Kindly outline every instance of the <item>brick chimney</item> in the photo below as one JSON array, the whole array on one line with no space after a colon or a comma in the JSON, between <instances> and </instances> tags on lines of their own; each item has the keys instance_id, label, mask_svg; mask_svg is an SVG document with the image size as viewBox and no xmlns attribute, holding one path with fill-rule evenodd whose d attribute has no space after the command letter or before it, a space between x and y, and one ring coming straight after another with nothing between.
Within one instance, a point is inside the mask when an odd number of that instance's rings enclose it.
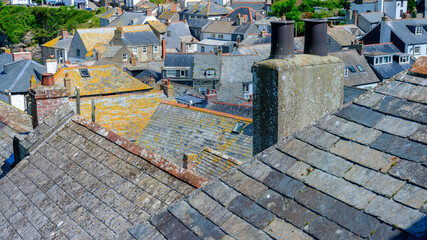
<instances>
[{"instance_id":1,"label":"brick chimney","mask_svg":"<svg viewBox=\"0 0 427 240\"><path fill-rule=\"evenodd\" d=\"M206 95L205 96L205 102L209 104L210 103L219 101L218 100L218 95L216 94L216 90L212 90L212 92L208 90Z\"/></svg>"},{"instance_id":2,"label":"brick chimney","mask_svg":"<svg viewBox=\"0 0 427 240\"><path fill-rule=\"evenodd\" d=\"M64 29L60 30L58 32L58 37L61 37L63 40L63 38L67 38L69 35L68 31L67 31Z\"/></svg>"},{"instance_id":3,"label":"brick chimney","mask_svg":"<svg viewBox=\"0 0 427 240\"><path fill-rule=\"evenodd\" d=\"M48 115L54 110L69 101L67 90L65 87L55 84L54 77L52 73L42 73L42 84L31 88L29 92L31 105L31 112L33 127L35 128L42 122L44 118Z\"/></svg>"},{"instance_id":4,"label":"brick chimney","mask_svg":"<svg viewBox=\"0 0 427 240\"><path fill-rule=\"evenodd\" d=\"M22 48L21 47L20 52L13 52L12 55L13 61L16 61L22 59L26 59L30 60L32 59L32 55L31 52L24 52Z\"/></svg>"},{"instance_id":5,"label":"brick chimney","mask_svg":"<svg viewBox=\"0 0 427 240\"><path fill-rule=\"evenodd\" d=\"M186 45L184 41L185 40L181 40L180 47L180 51L181 53L185 53L186 51Z\"/></svg>"},{"instance_id":6,"label":"brick chimney","mask_svg":"<svg viewBox=\"0 0 427 240\"><path fill-rule=\"evenodd\" d=\"M197 163L197 155L195 154L184 154L183 160L184 168L193 172L194 172L198 164Z\"/></svg>"},{"instance_id":7,"label":"brick chimney","mask_svg":"<svg viewBox=\"0 0 427 240\"><path fill-rule=\"evenodd\" d=\"M173 87L170 83L170 79L168 78L167 80L163 80L161 87L161 88L164 92L165 94L168 98L172 98L173 96Z\"/></svg>"},{"instance_id":8,"label":"brick chimney","mask_svg":"<svg viewBox=\"0 0 427 240\"><path fill-rule=\"evenodd\" d=\"M153 76L151 74L150 77L147 83L147 85L152 86L155 84L155 80Z\"/></svg>"},{"instance_id":9,"label":"brick chimney","mask_svg":"<svg viewBox=\"0 0 427 240\"><path fill-rule=\"evenodd\" d=\"M270 59L255 63L253 67L254 79L253 126L254 133L253 146L253 153L256 154L284 139L291 134L299 131L327 114L340 108L342 103L344 82L343 78L344 70L344 63L340 59L330 56L321 49L326 41L326 20L306 22L305 46L303 51L311 54L293 55L293 51L287 51L277 50L277 46L283 46L285 50L288 43L280 41L287 38L294 39L294 31L286 31L287 21L280 24L272 24L272 47ZM291 36L282 36L287 33Z\"/></svg>"},{"instance_id":10,"label":"brick chimney","mask_svg":"<svg viewBox=\"0 0 427 240\"><path fill-rule=\"evenodd\" d=\"M147 16L152 16L152 10L151 9L147 9L146 12L146 16L149 17Z\"/></svg>"},{"instance_id":11,"label":"brick chimney","mask_svg":"<svg viewBox=\"0 0 427 240\"><path fill-rule=\"evenodd\" d=\"M162 47L161 45L162 49L162 59L165 59L166 51L166 41L164 38L161 43L162 43Z\"/></svg>"}]
</instances>

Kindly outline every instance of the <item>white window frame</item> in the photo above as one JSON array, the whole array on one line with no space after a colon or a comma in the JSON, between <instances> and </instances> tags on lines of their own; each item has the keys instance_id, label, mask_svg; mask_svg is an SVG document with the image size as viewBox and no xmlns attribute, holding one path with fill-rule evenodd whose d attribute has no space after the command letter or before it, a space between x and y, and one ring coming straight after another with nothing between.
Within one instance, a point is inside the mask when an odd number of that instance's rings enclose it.
<instances>
[{"instance_id":1,"label":"white window frame","mask_svg":"<svg viewBox=\"0 0 427 240\"><path fill-rule=\"evenodd\" d=\"M215 70L206 70L206 77L214 77L215 75Z\"/></svg>"},{"instance_id":2,"label":"white window frame","mask_svg":"<svg viewBox=\"0 0 427 240\"><path fill-rule=\"evenodd\" d=\"M419 46L414 47L414 48L413 52L414 50L414 55L420 55L421 53L421 47Z\"/></svg>"},{"instance_id":3,"label":"white window frame","mask_svg":"<svg viewBox=\"0 0 427 240\"><path fill-rule=\"evenodd\" d=\"M134 55L138 54L138 48L137 47L133 47L133 53Z\"/></svg>"},{"instance_id":4,"label":"white window frame","mask_svg":"<svg viewBox=\"0 0 427 240\"><path fill-rule=\"evenodd\" d=\"M223 39L224 37L224 35L222 34L218 34L218 39Z\"/></svg>"},{"instance_id":5,"label":"white window frame","mask_svg":"<svg viewBox=\"0 0 427 240\"><path fill-rule=\"evenodd\" d=\"M174 68L173 70L171 69L172 70L165 69L164 72L165 70L164 75L166 77L176 77L176 71Z\"/></svg>"},{"instance_id":6,"label":"white window frame","mask_svg":"<svg viewBox=\"0 0 427 240\"><path fill-rule=\"evenodd\" d=\"M186 77L187 73L186 75L186 70L180 70L180 77Z\"/></svg>"},{"instance_id":7,"label":"white window frame","mask_svg":"<svg viewBox=\"0 0 427 240\"><path fill-rule=\"evenodd\" d=\"M415 28L415 35L422 35L422 27L419 27L419 26Z\"/></svg>"},{"instance_id":8,"label":"white window frame","mask_svg":"<svg viewBox=\"0 0 427 240\"><path fill-rule=\"evenodd\" d=\"M345 67L344 72L344 77L348 77L348 71L349 71L348 67Z\"/></svg>"},{"instance_id":9,"label":"white window frame","mask_svg":"<svg viewBox=\"0 0 427 240\"><path fill-rule=\"evenodd\" d=\"M128 54L124 53L122 56L123 61L127 61L128 59Z\"/></svg>"},{"instance_id":10,"label":"white window frame","mask_svg":"<svg viewBox=\"0 0 427 240\"><path fill-rule=\"evenodd\" d=\"M147 52L147 46L142 46L142 52L145 53Z\"/></svg>"},{"instance_id":11,"label":"white window frame","mask_svg":"<svg viewBox=\"0 0 427 240\"><path fill-rule=\"evenodd\" d=\"M405 64L409 63L409 56L399 56L399 64Z\"/></svg>"},{"instance_id":12,"label":"white window frame","mask_svg":"<svg viewBox=\"0 0 427 240\"><path fill-rule=\"evenodd\" d=\"M154 52L157 53L158 51L158 45L155 45L154 48Z\"/></svg>"},{"instance_id":13,"label":"white window frame","mask_svg":"<svg viewBox=\"0 0 427 240\"><path fill-rule=\"evenodd\" d=\"M392 56L378 56L376 57L375 57L374 61L374 65L388 64L392 62Z\"/></svg>"}]
</instances>

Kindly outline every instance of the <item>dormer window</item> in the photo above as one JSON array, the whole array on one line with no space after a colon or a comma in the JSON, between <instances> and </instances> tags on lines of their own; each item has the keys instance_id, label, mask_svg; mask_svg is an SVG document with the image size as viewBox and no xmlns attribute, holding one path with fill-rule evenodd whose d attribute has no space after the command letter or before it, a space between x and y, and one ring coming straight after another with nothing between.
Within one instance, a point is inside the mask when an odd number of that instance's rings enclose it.
<instances>
[{"instance_id":1,"label":"dormer window","mask_svg":"<svg viewBox=\"0 0 427 240\"><path fill-rule=\"evenodd\" d=\"M392 57L390 56L377 56L379 57L375 57L374 64L375 65L387 64L392 62Z\"/></svg>"},{"instance_id":2,"label":"dormer window","mask_svg":"<svg viewBox=\"0 0 427 240\"><path fill-rule=\"evenodd\" d=\"M123 54L122 59L124 60L122 61L127 61L128 59L128 55L127 54Z\"/></svg>"},{"instance_id":3,"label":"dormer window","mask_svg":"<svg viewBox=\"0 0 427 240\"><path fill-rule=\"evenodd\" d=\"M205 76L206 75L208 77L214 77L215 73L215 70L206 70Z\"/></svg>"},{"instance_id":4,"label":"dormer window","mask_svg":"<svg viewBox=\"0 0 427 240\"><path fill-rule=\"evenodd\" d=\"M348 67L345 67L344 72L344 77L348 77Z\"/></svg>"},{"instance_id":5,"label":"dormer window","mask_svg":"<svg viewBox=\"0 0 427 240\"><path fill-rule=\"evenodd\" d=\"M415 28L415 35L422 35L422 27L419 27L419 26Z\"/></svg>"},{"instance_id":6,"label":"dormer window","mask_svg":"<svg viewBox=\"0 0 427 240\"><path fill-rule=\"evenodd\" d=\"M409 56L399 56L399 64L405 64L409 63Z\"/></svg>"}]
</instances>

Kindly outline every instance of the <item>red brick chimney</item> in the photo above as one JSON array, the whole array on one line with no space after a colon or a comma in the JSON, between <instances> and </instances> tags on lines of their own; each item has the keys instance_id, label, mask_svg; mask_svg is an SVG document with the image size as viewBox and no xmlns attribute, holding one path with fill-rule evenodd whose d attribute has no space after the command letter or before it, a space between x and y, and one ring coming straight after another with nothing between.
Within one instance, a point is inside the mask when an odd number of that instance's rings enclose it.
<instances>
[{"instance_id":1,"label":"red brick chimney","mask_svg":"<svg viewBox=\"0 0 427 240\"><path fill-rule=\"evenodd\" d=\"M162 59L165 59L166 51L166 41L164 38L162 41Z\"/></svg>"},{"instance_id":2,"label":"red brick chimney","mask_svg":"<svg viewBox=\"0 0 427 240\"><path fill-rule=\"evenodd\" d=\"M42 76L42 84L31 88L29 92L30 96L31 108L31 112L33 127L35 128L42 122L44 118L48 115L54 110L69 101L67 90L65 87L55 84L54 79L54 75L50 73L43 73Z\"/></svg>"},{"instance_id":3,"label":"red brick chimney","mask_svg":"<svg viewBox=\"0 0 427 240\"><path fill-rule=\"evenodd\" d=\"M22 59L26 59L30 60L32 59L32 55L31 52L23 52L23 48L20 48L20 52L14 52L12 53L13 61L16 61Z\"/></svg>"},{"instance_id":4,"label":"red brick chimney","mask_svg":"<svg viewBox=\"0 0 427 240\"><path fill-rule=\"evenodd\" d=\"M163 80L161 87L161 88L164 92L165 94L168 98L172 98L173 96L173 87L170 83L170 78L166 79L168 80Z\"/></svg>"},{"instance_id":5,"label":"red brick chimney","mask_svg":"<svg viewBox=\"0 0 427 240\"><path fill-rule=\"evenodd\" d=\"M217 102L218 100L218 95L216 93L216 89L215 91L213 88L212 93L208 90L206 95L205 96L205 100L207 104L208 102L208 104L213 102Z\"/></svg>"}]
</instances>

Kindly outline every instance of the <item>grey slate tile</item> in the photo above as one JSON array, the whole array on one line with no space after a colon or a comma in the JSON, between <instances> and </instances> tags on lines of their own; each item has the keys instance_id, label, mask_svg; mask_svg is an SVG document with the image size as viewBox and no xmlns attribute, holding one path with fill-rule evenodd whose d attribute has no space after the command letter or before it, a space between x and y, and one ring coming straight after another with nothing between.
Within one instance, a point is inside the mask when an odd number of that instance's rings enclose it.
<instances>
[{"instance_id":1,"label":"grey slate tile","mask_svg":"<svg viewBox=\"0 0 427 240\"><path fill-rule=\"evenodd\" d=\"M262 183L285 196L291 198L293 198L298 192L299 191L305 187L305 185L301 182L287 176L277 171L273 171L266 177Z\"/></svg>"},{"instance_id":2,"label":"grey slate tile","mask_svg":"<svg viewBox=\"0 0 427 240\"><path fill-rule=\"evenodd\" d=\"M362 237L369 237L370 233L375 230L379 227L380 223L377 219L364 213L363 212L332 198L321 192L317 190L310 188L306 188L296 196L296 201L310 209L327 218L333 222L342 226L348 230Z\"/></svg>"},{"instance_id":3,"label":"grey slate tile","mask_svg":"<svg viewBox=\"0 0 427 240\"><path fill-rule=\"evenodd\" d=\"M371 147L379 150L387 152L396 156L417 162L421 162L427 158L427 150L424 145L414 141L396 136L389 134L383 133L377 140L371 144Z\"/></svg>"},{"instance_id":4,"label":"grey slate tile","mask_svg":"<svg viewBox=\"0 0 427 240\"><path fill-rule=\"evenodd\" d=\"M241 167L239 170L245 173L255 179L259 181L261 181L273 170L269 166L265 164L260 161L254 161L253 163L249 165Z\"/></svg>"},{"instance_id":5,"label":"grey slate tile","mask_svg":"<svg viewBox=\"0 0 427 240\"><path fill-rule=\"evenodd\" d=\"M314 170L314 168L302 161L297 161L288 169L287 174L288 175L301 181L307 176Z\"/></svg>"},{"instance_id":6,"label":"grey slate tile","mask_svg":"<svg viewBox=\"0 0 427 240\"><path fill-rule=\"evenodd\" d=\"M327 116L324 121L319 124L319 127L328 131L334 134L342 137L348 139L352 139L356 138L359 134L365 127L361 125L333 115L329 116Z\"/></svg>"},{"instance_id":7,"label":"grey slate tile","mask_svg":"<svg viewBox=\"0 0 427 240\"><path fill-rule=\"evenodd\" d=\"M288 207L285 210L284 215L284 219L285 219L294 225L301 229L305 228L310 222L318 216L317 214L305 207L290 199Z\"/></svg>"},{"instance_id":8,"label":"grey slate tile","mask_svg":"<svg viewBox=\"0 0 427 240\"><path fill-rule=\"evenodd\" d=\"M358 209L364 209L372 199L374 199L376 195L373 193L363 188L357 186L348 182L343 179L328 174L316 169L308 176L304 180L305 183L342 201Z\"/></svg>"},{"instance_id":9,"label":"grey slate tile","mask_svg":"<svg viewBox=\"0 0 427 240\"><path fill-rule=\"evenodd\" d=\"M348 141L340 140L331 150L332 153L338 155L355 162L359 164L370 168L376 170L385 170L389 169L392 164L397 160L395 157L359 144Z\"/></svg>"},{"instance_id":10,"label":"grey slate tile","mask_svg":"<svg viewBox=\"0 0 427 240\"><path fill-rule=\"evenodd\" d=\"M393 198L394 200L416 209L420 208L426 203L427 199L427 190L408 183L401 189L397 193Z\"/></svg>"},{"instance_id":11,"label":"grey slate tile","mask_svg":"<svg viewBox=\"0 0 427 240\"><path fill-rule=\"evenodd\" d=\"M339 177L343 176L345 172L347 172L354 164L342 158L336 156L330 153L317 149L316 149L310 153L304 160L304 161L313 166L320 169L324 170L324 171Z\"/></svg>"},{"instance_id":12,"label":"grey slate tile","mask_svg":"<svg viewBox=\"0 0 427 240\"><path fill-rule=\"evenodd\" d=\"M373 92L373 93L367 96L365 96L361 98L354 102L356 103L363 106L370 108L374 107L374 106L380 102L385 95Z\"/></svg>"},{"instance_id":13,"label":"grey slate tile","mask_svg":"<svg viewBox=\"0 0 427 240\"><path fill-rule=\"evenodd\" d=\"M273 219L274 215L269 212L258 205L245 196L240 195L233 200L227 208L232 212L250 223L259 229L263 229Z\"/></svg>"},{"instance_id":14,"label":"grey slate tile","mask_svg":"<svg viewBox=\"0 0 427 240\"><path fill-rule=\"evenodd\" d=\"M217 181L210 184L203 188L203 191L223 205L227 207L232 200L236 197L236 196L241 195L233 189L229 187L225 184L223 182Z\"/></svg>"},{"instance_id":15,"label":"grey slate tile","mask_svg":"<svg viewBox=\"0 0 427 240\"><path fill-rule=\"evenodd\" d=\"M421 237L427 230L427 226L426 215L418 211L405 206L394 201L380 196L377 196L367 207L364 211L377 217L383 221L393 226L395 225L404 230L416 236Z\"/></svg>"},{"instance_id":16,"label":"grey slate tile","mask_svg":"<svg viewBox=\"0 0 427 240\"><path fill-rule=\"evenodd\" d=\"M340 138L329 133L314 126L313 126L308 129L298 134L297 137L298 138L302 140L315 146L325 150L329 150L339 139Z\"/></svg>"},{"instance_id":17,"label":"grey slate tile","mask_svg":"<svg viewBox=\"0 0 427 240\"><path fill-rule=\"evenodd\" d=\"M272 190L268 190L258 201L258 203L262 206L280 217L284 216L286 210L289 206L290 199L288 199L284 197L278 193Z\"/></svg>"},{"instance_id":18,"label":"grey slate tile","mask_svg":"<svg viewBox=\"0 0 427 240\"><path fill-rule=\"evenodd\" d=\"M426 124L427 122L427 107L423 104L407 101L407 100L390 96L385 96L382 100L378 105L374 107L374 109L387 114L404 118L411 120L420 122Z\"/></svg>"},{"instance_id":19,"label":"grey slate tile","mask_svg":"<svg viewBox=\"0 0 427 240\"><path fill-rule=\"evenodd\" d=\"M207 215L216 208L219 204L214 200L202 192L195 192L195 193L189 196L188 199L188 203L204 215Z\"/></svg>"},{"instance_id":20,"label":"grey slate tile","mask_svg":"<svg viewBox=\"0 0 427 240\"><path fill-rule=\"evenodd\" d=\"M348 120L353 121L366 126L371 127L375 126L384 116L385 115L367 108L352 104L344 108L343 108L336 113L337 116L344 118Z\"/></svg>"},{"instance_id":21,"label":"grey slate tile","mask_svg":"<svg viewBox=\"0 0 427 240\"><path fill-rule=\"evenodd\" d=\"M415 239L408 234L392 226L390 226L386 224L382 224L378 229L373 232L372 231L372 235L369 239L373 240L377 240L402 239Z\"/></svg>"},{"instance_id":22,"label":"grey slate tile","mask_svg":"<svg viewBox=\"0 0 427 240\"><path fill-rule=\"evenodd\" d=\"M379 194L383 195L387 197L391 197L398 191L402 188L405 183L406 182L402 181L383 173L378 172L368 180L364 186L366 188Z\"/></svg>"},{"instance_id":23,"label":"grey slate tile","mask_svg":"<svg viewBox=\"0 0 427 240\"><path fill-rule=\"evenodd\" d=\"M347 180L349 181L363 186L366 182L374 176L376 172L367 168L358 165L354 165L350 170L345 173L343 177Z\"/></svg>"},{"instance_id":24,"label":"grey slate tile","mask_svg":"<svg viewBox=\"0 0 427 240\"><path fill-rule=\"evenodd\" d=\"M284 154L278 150L274 150L274 151L259 158L259 160L272 167L284 173L296 162L296 159Z\"/></svg>"},{"instance_id":25,"label":"grey slate tile","mask_svg":"<svg viewBox=\"0 0 427 240\"><path fill-rule=\"evenodd\" d=\"M307 231L311 234L316 238L321 239L333 239L340 240L359 239L357 236L348 231L323 217L319 216L318 216L310 222L307 226Z\"/></svg>"},{"instance_id":26,"label":"grey slate tile","mask_svg":"<svg viewBox=\"0 0 427 240\"><path fill-rule=\"evenodd\" d=\"M267 189L267 187L252 178L251 178L239 171L237 171L227 176L223 177L224 182L238 191L252 199L256 201L257 199L263 195L263 194Z\"/></svg>"},{"instance_id":27,"label":"grey slate tile","mask_svg":"<svg viewBox=\"0 0 427 240\"><path fill-rule=\"evenodd\" d=\"M410 137L410 139L416 141L424 143L422 144L427 144L427 126L423 125L422 124Z\"/></svg>"},{"instance_id":28,"label":"grey slate tile","mask_svg":"<svg viewBox=\"0 0 427 240\"><path fill-rule=\"evenodd\" d=\"M315 148L308 144L297 139L294 138L289 141L283 144L279 144L276 146L279 150L288 154L298 159L304 159L310 152L314 150L314 149Z\"/></svg>"},{"instance_id":29,"label":"grey slate tile","mask_svg":"<svg viewBox=\"0 0 427 240\"><path fill-rule=\"evenodd\" d=\"M227 209L226 208L219 205L217 205L210 213L205 216L209 217L207 218L217 225L220 226L230 218L233 214Z\"/></svg>"},{"instance_id":30,"label":"grey slate tile","mask_svg":"<svg viewBox=\"0 0 427 240\"><path fill-rule=\"evenodd\" d=\"M199 237L203 239L221 239L226 234L222 231L214 224L208 220L202 215L185 202L182 202L176 205L175 205L169 209L174 216L178 218L181 222L189 228Z\"/></svg>"},{"instance_id":31,"label":"grey slate tile","mask_svg":"<svg viewBox=\"0 0 427 240\"><path fill-rule=\"evenodd\" d=\"M168 239L172 239L176 240L183 239L187 239L191 240L200 239L192 232L179 221L169 212L165 211L165 212L159 214L153 217L150 221L163 236Z\"/></svg>"},{"instance_id":32,"label":"grey slate tile","mask_svg":"<svg viewBox=\"0 0 427 240\"><path fill-rule=\"evenodd\" d=\"M225 232L234 237L238 239L238 235L243 231L248 229L253 226L248 223L237 216L235 215L233 215L230 217L221 225L220 226Z\"/></svg>"},{"instance_id":33,"label":"grey slate tile","mask_svg":"<svg viewBox=\"0 0 427 240\"><path fill-rule=\"evenodd\" d=\"M147 222L143 222L134 226L126 231L127 232L134 238L138 240L149 239L157 240L161 240L164 239L154 228L152 225Z\"/></svg>"},{"instance_id":34,"label":"grey slate tile","mask_svg":"<svg viewBox=\"0 0 427 240\"><path fill-rule=\"evenodd\" d=\"M270 235L276 239L280 240L293 239L307 240L312 239L314 239L299 229L284 221L280 219L275 218L264 230L266 232Z\"/></svg>"},{"instance_id":35,"label":"grey slate tile","mask_svg":"<svg viewBox=\"0 0 427 240\"><path fill-rule=\"evenodd\" d=\"M375 125L375 128L380 130L386 132L403 137L407 137L413 134L421 125L418 123L413 122L399 118L391 116L386 116L380 121Z\"/></svg>"}]
</instances>

